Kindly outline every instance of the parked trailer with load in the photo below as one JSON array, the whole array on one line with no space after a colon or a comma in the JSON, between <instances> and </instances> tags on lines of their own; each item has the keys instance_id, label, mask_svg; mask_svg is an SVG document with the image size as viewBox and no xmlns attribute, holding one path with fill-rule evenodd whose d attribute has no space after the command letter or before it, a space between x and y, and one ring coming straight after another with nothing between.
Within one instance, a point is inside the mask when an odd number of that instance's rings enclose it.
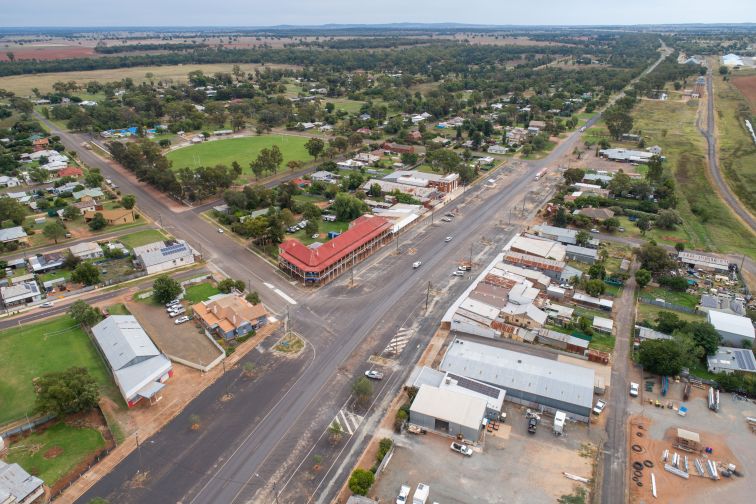
<instances>
[{"instance_id":1,"label":"parked trailer with load","mask_svg":"<svg viewBox=\"0 0 756 504\"><path fill-rule=\"evenodd\" d=\"M547 168L542 168L535 176L535 180L537 181L541 179L547 172L548 171Z\"/></svg>"},{"instance_id":2,"label":"parked trailer with load","mask_svg":"<svg viewBox=\"0 0 756 504\"><path fill-rule=\"evenodd\" d=\"M429 495L430 487L423 483L419 483L413 495L412 504L426 504Z\"/></svg>"}]
</instances>

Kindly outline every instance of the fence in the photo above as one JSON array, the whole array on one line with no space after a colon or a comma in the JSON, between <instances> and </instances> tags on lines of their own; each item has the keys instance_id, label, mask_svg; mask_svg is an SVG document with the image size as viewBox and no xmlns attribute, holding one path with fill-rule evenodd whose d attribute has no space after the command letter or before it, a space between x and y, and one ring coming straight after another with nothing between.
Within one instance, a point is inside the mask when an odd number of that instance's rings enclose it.
<instances>
[{"instance_id":1,"label":"fence","mask_svg":"<svg viewBox=\"0 0 756 504\"><path fill-rule=\"evenodd\" d=\"M112 451L116 448L115 444L113 447L104 449L97 454L87 466L84 470L73 476L63 487L59 488L50 494L50 502L54 501L58 497L75 483L83 476L89 472L93 466L97 464Z\"/></svg>"},{"instance_id":2,"label":"fence","mask_svg":"<svg viewBox=\"0 0 756 504\"><path fill-rule=\"evenodd\" d=\"M685 313L694 314L698 312L697 309L683 306L668 302L663 300L644 297L639 297L639 301L643 303L657 306Z\"/></svg>"},{"instance_id":3,"label":"fence","mask_svg":"<svg viewBox=\"0 0 756 504\"><path fill-rule=\"evenodd\" d=\"M28 431L51 420L55 418L55 415L48 415L38 418L34 419L0 433L0 437L5 438Z\"/></svg>"}]
</instances>

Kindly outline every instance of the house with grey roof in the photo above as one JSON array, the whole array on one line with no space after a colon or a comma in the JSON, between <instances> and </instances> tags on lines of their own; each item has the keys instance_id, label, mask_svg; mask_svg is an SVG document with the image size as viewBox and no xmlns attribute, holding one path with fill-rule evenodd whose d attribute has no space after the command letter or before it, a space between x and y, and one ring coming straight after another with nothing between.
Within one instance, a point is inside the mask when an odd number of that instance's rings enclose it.
<instances>
[{"instance_id":1,"label":"house with grey roof","mask_svg":"<svg viewBox=\"0 0 756 504\"><path fill-rule=\"evenodd\" d=\"M750 373L756 373L756 359L751 349L724 347L719 347L716 353L707 357L708 370L713 373L722 373L731 374L735 372Z\"/></svg>"},{"instance_id":2,"label":"house with grey roof","mask_svg":"<svg viewBox=\"0 0 756 504\"><path fill-rule=\"evenodd\" d=\"M15 242L25 243L28 242L28 236L21 226L16 226L10 228L0 229L0 242L4 243Z\"/></svg>"},{"instance_id":3,"label":"house with grey roof","mask_svg":"<svg viewBox=\"0 0 756 504\"><path fill-rule=\"evenodd\" d=\"M80 191L76 191L72 193L73 198L77 201L81 200L83 198L87 197L92 199L96 199L104 197L103 191L99 188L88 188Z\"/></svg>"},{"instance_id":4,"label":"house with grey roof","mask_svg":"<svg viewBox=\"0 0 756 504\"><path fill-rule=\"evenodd\" d=\"M160 399L159 394L168 379L173 373L170 360L160 352L134 316L130 315L111 315L93 327L92 332L96 342L113 374L116 383L129 408L146 398L152 404Z\"/></svg>"},{"instance_id":5,"label":"house with grey roof","mask_svg":"<svg viewBox=\"0 0 756 504\"><path fill-rule=\"evenodd\" d=\"M192 264L195 262L195 251L184 240L167 240L152 243L134 248L133 253L135 257L135 263L137 267L144 270L149 274L156 273Z\"/></svg>"},{"instance_id":6,"label":"house with grey roof","mask_svg":"<svg viewBox=\"0 0 756 504\"><path fill-rule=\"evenodd\" d=\"M566 256L568 259L589 264L592 264L596 262L598 258L598 253L597 249L589 248L576 245L566 245Z\"/></svg>"},{"instance_id":7,"label":"house with grey roof","mask_svg":"<svg viewBox=\"0 0 756 504\"><path fill-rule=\"evenodd\" d=\"M0 459L0 503L5 504L28 504L33 502L44 494L43 480L26 472L19 464L15 463L9 464Z\"/></svg>"},{"instance_id":8,"label":"house with grey roof","mask_svg":"<svg viewBox=\"0 0 756 504\"><path fill-rule=\"evenodd\" d=\"M24 305L42 300L42 294L36 281L32 279L20 281L17 278L13 285L0 287L0 297L3 303L6 308Z\"/></svg>"},{"instance_id":9,"label":"house with grey roof","mask_svg":"<svg viewBox=\"0 0 756 504\"><path fill-rule=\"evenodd\" d=\"M95 242L83 242L71 246L69 250L72 255L83 260L84 259L90 259L103 257L104 253L101 247Z\"/></svg>"}]
</instances>

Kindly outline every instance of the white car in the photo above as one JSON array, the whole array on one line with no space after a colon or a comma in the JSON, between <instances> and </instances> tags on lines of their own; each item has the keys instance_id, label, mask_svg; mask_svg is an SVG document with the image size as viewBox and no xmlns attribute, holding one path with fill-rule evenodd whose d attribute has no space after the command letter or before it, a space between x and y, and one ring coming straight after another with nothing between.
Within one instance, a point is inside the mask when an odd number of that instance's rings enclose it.
<instances>
[{"instance_id":1,"label":"white car","mask_svg":"<svg viewBox=\"0 0 756 504\"><path fill-rule=\"evenodd\" d=\"M174 311L169 312L169 316L170 318L174 318L186 312L186 309L182 307L181 309Z\"/></svg>"},{"instance_id":2,"label":"white car","mask_svg":"<svg viewBox=\"0 0 756 504\"><path fill-rule=\"evenodd\" d=\"M444 222L452 222L452 219L448 217L443 217L441 220Z\"/></svg>"},{"instance_id":3,"label":"white car","mask_svg":"<svg viewBox=\"0 0 756 504\"><path fill-rule=\"evenodd\" d=\"M470 447L460 443L455 442L451 442L450 449L454 451L462 454L466 456L470 456L474 453Z\"/></svg>"},{"instance_id":4,"label":"white car","mask_svg":"<svg viewBox=\"0 0 756 504\"><path fill-rule=\"evenodd\" d=\"M460 277L464 276L464 272L459 270L456 270L452 272L452 276L459 277Z\"/></svg>"},{"instance_id":5,"label":"white car","mask_svg":"<svg viewBox=\"0 0 756 504\"><path fill-rule=\"evenodd\" d=\"M591 233L598 234L600 231L598 229L594 228L590 230Z\"/></svg>"},{"instance_id":6,"label":"white car","mask_svg":"<svg viewBox=\"0 0 756 504\"><path fill-rule=\"evenodd\" d=\"M633 397L637 397L639 394L639 384L637 383L631 382L630 384L629 395Z\"/></svg>"},{"instance_id":7,"label":"white car","mask_svg":"<svg viewBox=\"0 0 756 504\"><path fill-rule=\"evenodd\" d=\"M445 242L447 243L451 241L452 241L453 237L452 236L448 236L445 238Z\"/></svg>"},{"instance_id":8,"label":"white car","mask_svg":"<svg viewBox=\"0 0 756 504\"><path fill-rule=\"evenodd\" d=\"M186 322L190 320L191 319L187 316L182 316L175 320L174 324L179 325Z\"/></svg>"},{"instance_id":9,"label":"white car","mask_svg":"<svg viewBox=\"0 0 756 504\"><path fill-rule=\"evenodd\" d=\"M225 231L221 228L217 228L218 233L223 234L224 232Z\"/></svg>"},{"instance_id":10,"label":"white car","mask_svg":"<svg viewBox=\"0 0 756 504\"><path fill-rule=\"evenodd\" d=\"M400 489L400 491L396 499L396 504L405 504L407 503L407 499L411 490L410 486L406 485L402 485Z\"/></svg>"},{"instance_id":11,"label":"white car","mask_svg":"<svg viewBox=\"0 0 756 504\"><path fill-rule=\"evenodd\" d=\"M371 379L378 380L382 380L384 376L382 372L374 370L369 370L365 372L365 376Z\"/></svg>"},{"instance_id":12,"label":"white car","mask_svg":"<svg viewBox=\"0 0 756 504\"><path fill-rule=\"evenodd\" d=\"M48 308L53 307L53 303L52 301L48 301L48 302L43 303L39 306L42 308Z\"/></svg>"},{"instance_id":13,"label":"white car","mask_svg":"<svg viewBox=\"0 0 756 504\"><path fill-rule=\"evenodd\" d=\"M421 261L417 261L413 263L412 267L415 269L419 268L422 264L422 262Z\"/></svg>"},{"instance_id":14,"label":"white car","mask_svg":"<svg viewBox=\"0 0 756 504\"><path fill-rule=\"evenodd\" d=\"M593 409L593 414L598 415L600 415L606 405L606 401L599 399Z\"/></svg>"}]
</instances>

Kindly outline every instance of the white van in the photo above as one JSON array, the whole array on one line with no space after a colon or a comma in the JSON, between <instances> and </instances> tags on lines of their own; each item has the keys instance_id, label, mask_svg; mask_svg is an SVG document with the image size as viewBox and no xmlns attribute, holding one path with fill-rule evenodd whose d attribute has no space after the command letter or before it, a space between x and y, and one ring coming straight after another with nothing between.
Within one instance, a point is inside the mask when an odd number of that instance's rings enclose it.
<instances>
[{"instance_id":1,"label":"white van","mask_svg":"<svg viewBox=\"0 0 756 504\"><path fill-rule=\"evenodd\" d=\"M415 269L419 268L422 264L422 262L421 261L417 261L413 263L412 267Z\"/></svg>"}]
</instances>

